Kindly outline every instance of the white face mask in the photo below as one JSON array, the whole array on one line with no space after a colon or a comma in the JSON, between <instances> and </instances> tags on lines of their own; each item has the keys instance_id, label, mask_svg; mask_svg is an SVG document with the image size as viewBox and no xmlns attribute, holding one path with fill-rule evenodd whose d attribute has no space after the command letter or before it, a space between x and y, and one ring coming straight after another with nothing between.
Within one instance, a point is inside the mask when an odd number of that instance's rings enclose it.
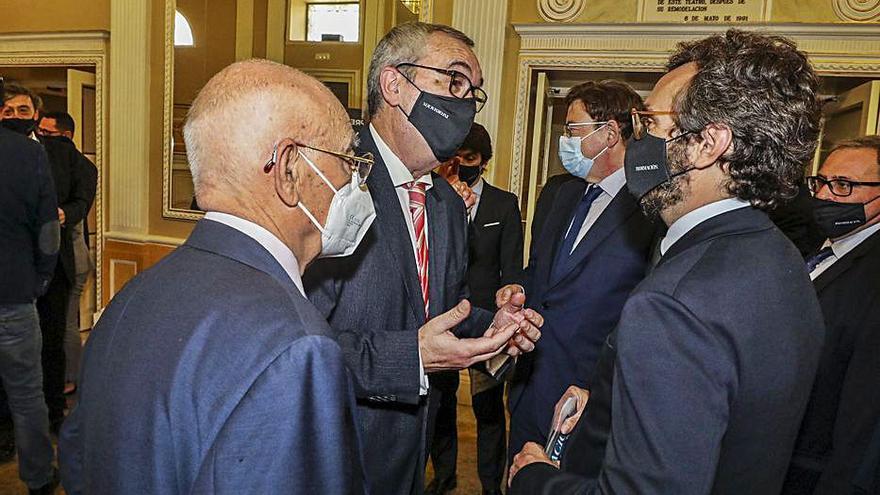
<instances>
[{"instance_id":1,"label":"white face mask","mask_svg":"<svg viewBox=\"0 0 880 495\"><path fill-rule=\"evenodd\" d=\"M337 191L326 177L305 154L298 150L299 154L335 193L330 205L325 226L321 225L301 201L298 205L304 213L321 233L322 250L319 258L350 256L356 249L374 220L376 215L370 192L359 186L357 174L353 174L350 182Z\"/></svg>"}]
</instances>

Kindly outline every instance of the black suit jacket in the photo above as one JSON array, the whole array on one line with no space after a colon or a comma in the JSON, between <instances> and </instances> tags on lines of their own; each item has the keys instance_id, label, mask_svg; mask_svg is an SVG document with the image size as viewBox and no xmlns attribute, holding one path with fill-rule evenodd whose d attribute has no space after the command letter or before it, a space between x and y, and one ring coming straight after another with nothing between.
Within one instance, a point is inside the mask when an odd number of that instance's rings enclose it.
<instances>
[{"instance_id":1,"label":"black suit jacket","mask_svg":"<svg viewBox=\"0 0 880 495\"><path fill-rule=\"evenodd\" d=\"M48 156L56 191L58 207L65 212L65 220L61 230L61 243L59 252L58 271L64 275L69 285L75 283L76 271L71 227L85 219L96 194L97 170L75 147L67 138L49 137L40 137L39 139Z\"/></svg>"},{"instance_id":2,"label":"black suit jacket","mask_svg":"<svg viewBox=\"0 0 880 495\"><path fill-rule=\"evenodd\" d=\"M426 427L426 399L419 396L419 363L418 330L426 320L414 254L404 215L389 174L367 126L360 134L361 151L371 151L376 161L367 182L377 213L376 220L353 255L347 257L317 260L305 273L304 282L309 298L328 320L354 377L367 477L371 493L394 494L422 493L425 461ZM432 188L426 192L429 257L430 316L434 317L452 308L462 299L470 297L467 285L467 219L464 203L445 180L435 174ZM470 318L456 328L456 333L464 337L482 335L491 323L493 314L474 307Z\"/></svg>"},{"instance_id":3,"label":"black suit jacket","mask_svg":"<svg viewBox=\"0 0 880 495\"><path fill-rule=\"evenodd\" d=\"M880 415L880 232L875 232L816 278L814 283L822 308L827 329L826 341L819 368L792 461L792 472L787 483L790 493L848 494L852 491L854 478L865 453Z\"/></svg>"},{"instance_id":4,"label":"black suit jacket","mask_svg":"<svg viewBox=\"0 0 880 495\"><path fill-rule=\"evenodd\" d=\"M504 285L515 283L521 283L523 259L523 238L521 216L515 195L493 186L484 180L482 192L475 217L469 224L469 254L468 283L471 293L471 302L478 306L491 311L495 310L495 295L497 290Z\"/></svg>"},{"instance_id":5,"label":"black suit jacket","mask_svg":"<svg viewBox=\"0 0 880 495\"><path fill-rule=\"evenodd\" d=\"M45 152L38 144L25 137L0 127L0 220L0 295L0 304L13 304L30 303L45 292L54 273L58 247L57 203L49 165Z\"/></svg>"},{"instance_id":6,"label":"black suit jacket","mask_svg":"<svg viewBox=\"0 0 880 495\"><path fill-rule=\"evenodd\" d=\"M762 211L744 207L704 221L675 243L627 302L611 343L617 362L599 369L614 371L610 395L594 389L586 412L597 403L611 403L611 431L598 480L558 471L543 462L525 467L514 480L513 494L536 493L779 494L818 363L825 332L819 305L799 253ZM573 436L567 444L563 459L583 455ZM590 429L590 417L585 415L580 422Z\"/></svg>"},{"instance_id":7,"label":"black suit jacket","mask_svg":"<svg viewBox=\"0 0 880 495\"><path fill-rule=\"evenodd\" d=\"M532 239L537 238L540 234L553 206L554 200L562 185L570 181L582 181L584 180L570 174L564 173L549 178L542 188L535 206L535 212L532 219L531 234Z\"/></svg>"}]
</instances>

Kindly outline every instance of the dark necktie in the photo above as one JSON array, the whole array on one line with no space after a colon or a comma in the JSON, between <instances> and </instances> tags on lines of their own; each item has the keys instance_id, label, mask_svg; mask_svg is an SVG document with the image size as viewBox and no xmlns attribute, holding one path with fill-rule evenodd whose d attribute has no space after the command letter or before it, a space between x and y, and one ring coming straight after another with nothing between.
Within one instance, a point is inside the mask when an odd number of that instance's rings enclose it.
<instances>
[{"instance_id":1,"label":"dark necktie","mask_svg":"<svg viewBox=\"0 0 880 495\"><path fill-rule=\"evenodd\" d=\"M807 260L806 264L808 272L812 272L815 268L825 260L834 254L832 250L831 246L827 246L819 251L819 252Z\"/></svg>"},{"instance_id":2,"label":"dark necktie","mask_svg":"<svg viewBox=\"0 0 880 495\"><path fill-rule=\"evenodd\" d=\"M601 188L595 184L589 184L585 192L576 208L566 236L561 244L554 263L554 276L558 277L567 263L581 228L587 217L592 204L603 192Z\"/></svg>"}]
</instances>

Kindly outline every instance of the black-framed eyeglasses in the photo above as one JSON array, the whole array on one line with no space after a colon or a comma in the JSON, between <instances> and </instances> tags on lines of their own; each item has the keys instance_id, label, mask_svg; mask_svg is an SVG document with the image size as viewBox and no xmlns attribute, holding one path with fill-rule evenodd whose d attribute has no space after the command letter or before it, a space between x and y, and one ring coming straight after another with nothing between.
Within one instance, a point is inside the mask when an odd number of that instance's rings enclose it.
<instances>
[{"instance_id":1,"label":"black-framed eyeglasses","mask_svg":"<svg viewBox=\"0 0 880 495\"><path fill-rule=\"evenodd\" d=\"M476 106L476 112L480 112L487 102L488 97L484 90L478 87L474 86L468 77L459 71L452 69L447 69L410 63L401 63L394 66L399 72L401 67L412 67L430 70L446 75L450 78L449 89L450 94L461 99L474 98ZM408 81L418 88L418 87L406 74L400 71Z\"/></svg>"},{"instance_id":2,"label":"black-framed eyeglasses","mask_svg":"<svg viewBox=\"0 0 880 495\"><path fill-rule=\"evenodd\" d=\"M669 110L663 111L655 111L647 110L641 111L634 108L631 111L631 119L633 130L633 138L640 141L648 132L648 130L652 122L652 117L659 115L677 115L678 112Z\"/></svg>"},{"instance_id":3,"label":"black-framed eyeglasses","mask_svg":"<svg viewBox=\"0 0 880 495\"><path fill-rule=\"evenodd\" d=\"M853 181L846 179L828 179L822 176L809 176L806 178L809 189L816 195L824 186L828 186L832 194L839 197L845 197L851 195L854 187L865 186L880 186L880 182Z\"/></svg>"},{"instance_id":4,"label":"black-framed eyeglasses","mask_svg":"<svg viewBox=\"0 0 880 495\"><path fill-rule=\"evenodd\" d=\"M358 185L363 188L374 164L374 157L372 153L366 152L355 154L349 154L332 151L317 147L304 144L294 141L296 145L304 148L329 154L345 161L349 167L352 174L357 174L358 178ZM280 151L278 147L279 143L276 143L273 147L272 157L264 164L263 169L264 173L269 173L277 162Z\"/></svg>"}]
</instances>

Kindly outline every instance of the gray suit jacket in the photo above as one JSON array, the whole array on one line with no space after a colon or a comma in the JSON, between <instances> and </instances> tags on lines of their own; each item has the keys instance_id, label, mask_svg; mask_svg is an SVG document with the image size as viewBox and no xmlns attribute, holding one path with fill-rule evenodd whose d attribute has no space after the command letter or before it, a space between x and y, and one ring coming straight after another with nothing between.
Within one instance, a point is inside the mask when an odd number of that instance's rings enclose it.
<instances>
[{"instance_id":1,"label":"gray suit jacket","mask_svg":"<svg viewBox=\"0 0 880 495\"><path fill-rule=\"evenodd\" d=\"M59 442L63 485L68 493L110 494L271 493L364 493L364 485L351 382L338 346L329 336L329 328L272 256L252 238L220 223L202 219L184 245L127 284L107 308L88 341L82 365L79 403L64 423Z\"/></svg>"},{"instance_id":2,"label":"gray suit jacket","mask_svg":"<svg viewBox=\"0 0 880 495\"><path fill-rule=\"evenodd\" d=\"M329 321L354 376L368 481L372 492L385 495L420 493L422 489L426 447L426 400L419 396L419 367L418 330L426 321L414 254L404 215L388 171L367 127L361 133L361 151L371 151L377 160L367 182L378 216L353 256L318 260L306 272L304 280L309 298ZM447 311L469 295L467 284L467 221L464 203L445 180L435 176L434 185L426 194L429 259L429 296L431 317ZM470 318L455 331L463 337L481 335L491 323L492 313L475 307Z\"/></svg>"}]
</instances>

